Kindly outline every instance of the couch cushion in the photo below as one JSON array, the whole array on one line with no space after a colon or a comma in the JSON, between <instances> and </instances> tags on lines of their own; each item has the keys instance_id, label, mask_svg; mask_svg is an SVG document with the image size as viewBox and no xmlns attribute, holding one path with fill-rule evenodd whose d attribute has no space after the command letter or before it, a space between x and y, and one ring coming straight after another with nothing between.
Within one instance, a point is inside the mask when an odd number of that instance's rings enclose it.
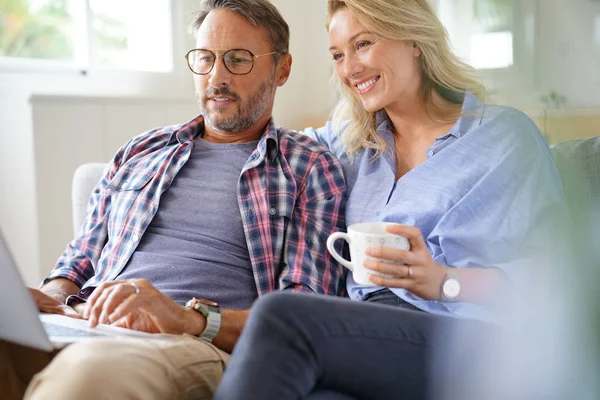
<instances>
[{"instance_id":1,"label":"couch cushion","mask_svg":"<svg viewBox=\"0 0 600 400\"><path fill-rule=\"evenodd\" d=\"M85 219L87 206L90 200L90 196L94 188L99 182L104 170L108 165L104 163L88 163L80 165L74 173L72 187L72 211L74 236L77 237Z\"/></svg>"},{"instance_id":2,"label":"couch cushion","mask_svg":"<svg viewBox=\"0 0 600 400\"><path fill-rule=\"evenodd\" d=\"M576 248L581 251L585 251L592 261L596 262L600 256L600 137L594 137L583 140L577 140L555 144L551 148L553 154L562 179L573 223L573 232Z\"/></svg>"}]
</instances>

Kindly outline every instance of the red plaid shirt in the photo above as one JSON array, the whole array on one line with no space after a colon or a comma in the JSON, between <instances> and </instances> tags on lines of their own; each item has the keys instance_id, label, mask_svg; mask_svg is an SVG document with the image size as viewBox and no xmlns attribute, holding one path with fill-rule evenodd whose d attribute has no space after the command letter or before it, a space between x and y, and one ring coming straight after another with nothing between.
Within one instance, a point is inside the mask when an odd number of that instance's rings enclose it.
<instances>
[{"instance_id":1,"label":"red plaid shirt","mask_svg":"<svg viewBox=\"0 0 600 400\"><path fill-rule=\"evenodd\" d=\"M254 276L259 296L280 289L293 289L337 296L344 292L344 271L327 252L325 243L331 233L345 228L344 223L346 187L341 166L331 153L315 141L300 134L275 127L271 120L257 146L242 170L237 190L237 195ZM161 195L171 184L191 154L194 137L203 132L204 120L201 116L185 124L155 129L132 139L118 151L91 196L86 219L79 236L71 242L44 283L54 278L67 278L81 287L79 296L86 298L99 283L116 279L132 255L159 207Z\"/></svg>"}]
</instances>

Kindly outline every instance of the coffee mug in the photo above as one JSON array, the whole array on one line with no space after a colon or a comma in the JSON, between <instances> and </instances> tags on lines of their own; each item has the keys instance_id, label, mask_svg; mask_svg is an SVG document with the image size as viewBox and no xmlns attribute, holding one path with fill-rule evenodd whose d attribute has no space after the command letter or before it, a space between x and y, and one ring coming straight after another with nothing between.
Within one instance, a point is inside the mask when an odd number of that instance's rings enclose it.
<instances>
[{"instance_id":1,"label":"coffee mug","mask_svg":"<svg viewBox=\"0 0 600 400\"><path fill-rule=\"evenodd\" d=\"M384 222L371 222L349 225L347 233L341 232L336 232L329 236L327 243L327 248L333 257L344 266L353 272L353 278L355 282L364 285L376 285L369 280L368 275L373 274L385 277L390 276L368 269L363 265L366 259L381 260L374 257L367 256L365 252L367 248L374 247L391 248L405 250L409 250L410 246L408 240L404 237L386 232L387 227L396 224ZM334 243L339 239L343 239L349 244L351 261L345 259L335 250Z\"/></svg>"}]
</instances>

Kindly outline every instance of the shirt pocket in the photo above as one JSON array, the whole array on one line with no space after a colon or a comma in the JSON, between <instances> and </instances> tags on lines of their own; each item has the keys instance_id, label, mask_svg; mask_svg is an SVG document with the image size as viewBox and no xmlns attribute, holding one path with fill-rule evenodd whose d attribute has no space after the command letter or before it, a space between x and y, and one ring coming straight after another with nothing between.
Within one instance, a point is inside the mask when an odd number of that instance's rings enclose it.
<instances>
[{"instance_id":1,"label":"shirt pocket","mask_svg":"<svg viewBox=\"0 0 600 400\"><path fill-rule=\"evenodd\" d=\"M296 204L296 198L290 193L280 194L277 196L271 196L270 201L269 209L267 210L271 229L272 251L276 258L280 257L287 241L291 238L288 236L290 223L293 224L298 221L293 221ZM275 261L275 265L280 265L281 260L277 259ZM292 233L292 237L297 236L297 232Z\"/></svg>"},{"instance_id":2,"label":"shirt pocket","mask_svg":"<svg viewBox=\"0 0 600 400\"><path fill-rule=\"evenodd\" d=\"M130 215L130 211L134 206L139 209L144 209L152 200L153 194L149 192L152 188L148 186L156 174L156 170L144 167L133 165L125 165L118 171L108 185L108 187L111 191L111 215L109 219L108 228L109 238L114 238L121 235L125 227L128 232L132 233L135 226L139 225L140 215ZM125 226L126 220L129 226ZM141 205L145 207L138 207Z\"/></svg>"},{"instance_id":3,"label":"shirt pocket","mask_svg":"<svg viewBox=\"0 0 600 400\"><path fill-rule=\"evenodd\" d=\"M116 192L131 191L138 191L144 188L148 183L156 174L156 170L147 167L135 165L126 165L119 169L108 185L109 188Z\"/></svg>"},{"instance_id":4,"label":"shirt pocket","mask_svg":"<svg viewBox=\"0 0 600 400\"><path fill-rule=\"evenodd\" d=\"M292 218L296 204L296 198L290 193L281 194L281 193L276 196L270 196L270 203L268 213L270 219L272 223L278 223L276 222L286 223Z\"/></svg>"}]
</instances>

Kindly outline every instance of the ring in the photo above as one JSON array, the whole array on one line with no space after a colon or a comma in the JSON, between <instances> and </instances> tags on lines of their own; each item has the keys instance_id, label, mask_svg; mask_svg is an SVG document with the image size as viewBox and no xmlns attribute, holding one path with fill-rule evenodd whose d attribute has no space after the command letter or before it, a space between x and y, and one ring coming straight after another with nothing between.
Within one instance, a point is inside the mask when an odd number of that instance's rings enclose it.
<instances>
[{"instance_id":1,"label":"ring","mask_svg":"<svg viewBox=\"0 0 600 400\"><path fill-rule=\"evenodd\" d=\"M408 267L408 271L407 278L410 278L412 274L412 268L410 267Z\"/></svg>"},{"instance_id":2,"label":"ring","mask_svg":"<svg viewBox=\"0 0 600 400\"><path fill-rule=\"evenodd\" d=\"M136 283L132 282L128 283L135 288L135 293L136 295L140 293L140 289L137 285Z\"/></svg>"}]
</instances>

